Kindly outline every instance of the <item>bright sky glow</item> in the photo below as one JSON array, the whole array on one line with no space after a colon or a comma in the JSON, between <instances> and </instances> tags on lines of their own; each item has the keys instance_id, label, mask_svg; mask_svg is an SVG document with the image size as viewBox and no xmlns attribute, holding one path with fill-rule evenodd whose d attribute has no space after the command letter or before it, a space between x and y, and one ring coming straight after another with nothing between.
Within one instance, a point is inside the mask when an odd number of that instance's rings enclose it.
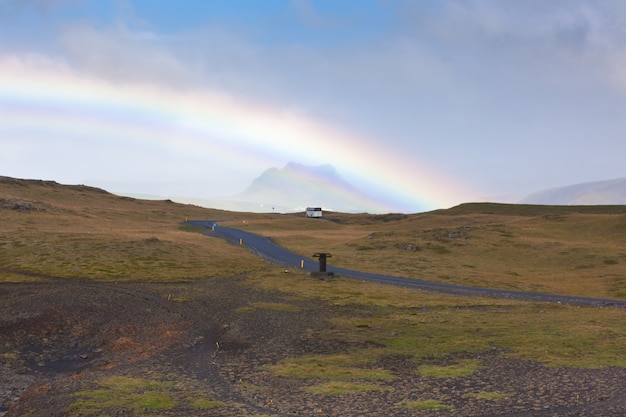
<instances>
[{"instance_id":1,"label":"bright sky glow","mask_svg":"<svg viewBox=\"0 0 626 417\"><path fill-rule=\"evenodd\" d=\"M482 200L513 202L544 188L626 176L623 159L626 149L626 8L622 1L544 0L395 1L375 0L267 0L256 2L241 0L186 1L126 0L107 2L94 0L0 0L0 175L90 184L115 192L203 198L237 195L268 167L282 167L290 161L310 165L332 164L345 179L399 211L416 212Z\"/></svg>"}]
</instances>

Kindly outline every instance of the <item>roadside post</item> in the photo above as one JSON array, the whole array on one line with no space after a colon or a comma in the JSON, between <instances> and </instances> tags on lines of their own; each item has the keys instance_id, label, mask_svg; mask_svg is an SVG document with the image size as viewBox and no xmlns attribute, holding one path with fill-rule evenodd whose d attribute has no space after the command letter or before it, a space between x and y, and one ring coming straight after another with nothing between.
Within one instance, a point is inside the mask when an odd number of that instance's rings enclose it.
<instances>
[{"instance_id":1,"label":"roadside post","mask_svg":"<svg viewBox=\"0 0 626 417\"><path fill-rule=\"evenodd\" d=\"M334 272L327 272L327 258L332 257L330 253L319 252L312 255L319 259L319 272L311 272L312 276L322 279L327 278L334 276Z\"/></svg>"}]
</instances>

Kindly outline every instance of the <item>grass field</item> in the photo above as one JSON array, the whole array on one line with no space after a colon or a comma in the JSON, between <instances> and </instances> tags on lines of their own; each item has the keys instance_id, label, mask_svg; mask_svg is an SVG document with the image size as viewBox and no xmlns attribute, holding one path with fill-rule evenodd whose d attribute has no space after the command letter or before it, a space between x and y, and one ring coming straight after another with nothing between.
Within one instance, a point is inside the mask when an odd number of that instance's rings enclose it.
<instances>
[{"instance_id":1,"label":"grass field","mask_svg":"<svg viewBox=\"0 0 626 417\"><path fill-rule=\"evenodd\" d=\"M321 251L332 253L331 263L336 266L428 280L474 286L575 295L626 299L626 211L624 207L560 207L482 204L469 204L445 211L408 215L384 216L328 214L334 221L291 217L256 219L236 226L275 238L281 245L306 255Z\"/></svg>"},{"instance_id":2,"label":"grass field","mask_svg":"<svg viewBox=\"0 0 626 417\"><path fill-rule=\"evenodd\" d=\"M430 366L416 367L418 373L453 378L477 371L478 362L454 359L498 347L507 357L533 360L555 366L604 367L611 366L626 367L626 312L619 310L456 297L338 279L327 282L310 279L301 272L286 276L238 246L204 236L181 223L189 219L223 220L225 224L274 237L282 245L305 255L320 251L331 252L334 265L363 270L466 285L626 299L626 208L588 208L469 204L446 211L407 215L327 214L333 221L287 215L232 213L163 201L146 201L121 197L84 186L63 186L53 183L5 179L0 182L0 282L35 280L45 276L107 281L181 282L246 273L248 285L297 299L317 299L342 308L343 313L332 319L332 326L320 337L370 343L376 347L335 356L308 356L288 359L267 369L277 375L318 378L321 369L328 381L308 389L322 396L381 389L379 382L394 377L388 372L362 366L390 355L408 355L418 363L435 360ZM252 314L259 309L298 312L290 303L256 303L239 310L240 314ZM167 387L153 387L155 407L165 409L179 397L163 394ZM438 409L439 403L425 401L402 404L403 408ZM78 395L77 404L88 409L95 394L87 392ZM107 395L116 395L115 386L102 382ZM436 363L437 358L448 358L446 366ZM127 380L128 384L144 384L142 380ZM129 394L121 400L136 400Z\"/></svg>"},{"instance_id":3,"label":"grass field","mask_svg":"<svg viewBox=\"0 0 626 417\"><path fill-rule=\"evenodd\" d=\"M504 349L506 357L537 361L554 366L573 366L589 368L612 366L626 367L626 355L622 349L626 340L626 311L619 309L581 307L558 304L523 302L473 297L459 297L397 288L390 286L341 279L319 282L304 275L286 277L277 273L257 272L248 278L249 284L266 290L280 292L298 298L322 299L342 312L331 321L333 325L321 336L330 340L339 340L381 347L354 351L351 355L332 358L314 357L298 359L274 368L277 373L294 372L312 377L326 367L339 368L338 380L365 362L373 363L385 356L396 355L411 357L418 363L474 355L496 348ZM425 373L458 376L478 370L478 364L473 361L453 361L452 366L423 368L419 371ZM312 375L307 373L306 368L311 368Z\"/></svg>"}]
</instances>

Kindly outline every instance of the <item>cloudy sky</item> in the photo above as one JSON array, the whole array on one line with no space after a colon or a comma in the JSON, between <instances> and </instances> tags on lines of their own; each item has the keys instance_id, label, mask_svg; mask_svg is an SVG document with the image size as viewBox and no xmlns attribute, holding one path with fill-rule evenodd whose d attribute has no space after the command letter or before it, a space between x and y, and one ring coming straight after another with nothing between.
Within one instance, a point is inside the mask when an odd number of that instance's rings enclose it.
<instances>
[{"instance_id":1,"label":"cloudy sky","mask_svg":"<svg viewBox=\"0 0 626 417\"><path fill-rule=\"evenodd\" d=\"M237 194L266 169L294 162L309 165L332 164L345 179L403 211L421 211L473 201L513 202L541 189L626 176L626 3L622 0L261 0L108 0L0 0L0 175L98 186L114 192L207 198Z\"/></svg>"}]
</instances>

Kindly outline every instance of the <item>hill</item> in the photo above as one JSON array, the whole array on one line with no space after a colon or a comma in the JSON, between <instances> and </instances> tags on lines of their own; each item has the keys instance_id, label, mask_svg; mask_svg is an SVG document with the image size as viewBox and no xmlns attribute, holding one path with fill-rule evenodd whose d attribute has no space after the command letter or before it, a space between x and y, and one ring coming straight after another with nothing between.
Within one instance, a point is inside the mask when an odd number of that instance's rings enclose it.
<instances>
[{"instance_id":1,"label":"hill","mask_svg":"<svg viewBox=\"0 0 626 417\"><path fill-rule=\"evenodd\" d=\"M626 214L626 205L551 205L529 204L483 203L466 203L447 209L438 210L431 212L444 215L482 214L505 215L532 216L543 216L573 214L573 213L584 214Z\"/></svg>"},{"instance_id":2,"label":"hill","mask_svg":"<svg viewBox=\"0 0 626 417\"><path fill-rule=\"evenodd\" d=\"M556 205L619 205L626 204L626 178L621 178L610 180L584 183L554 188L537 192L530 195L524 198L520 203L533 204Z\"/></svg>"},{"instance_id":3,"label":"hill","mask_svg":"<svg viewBox=\"0 0 626 417\"><path fill-rule=\"evenodd\" d=\"M83 185L63 185L53 181L31 180L0 177L0 210L2 222L0 237L4 243L0 256L0 280L11 280L12 271L61 277L71 277L95 280L181 280L239 272L260 262L252 256L247 257L232 253L228 244L219 242L208 242L198 234L191 234L181 229L180 223L189 218L220 219L225 220L233 215L228 212L179 204L168 201L143 200L117 196L104 190Z\"/></svg>"}]
</instances>

